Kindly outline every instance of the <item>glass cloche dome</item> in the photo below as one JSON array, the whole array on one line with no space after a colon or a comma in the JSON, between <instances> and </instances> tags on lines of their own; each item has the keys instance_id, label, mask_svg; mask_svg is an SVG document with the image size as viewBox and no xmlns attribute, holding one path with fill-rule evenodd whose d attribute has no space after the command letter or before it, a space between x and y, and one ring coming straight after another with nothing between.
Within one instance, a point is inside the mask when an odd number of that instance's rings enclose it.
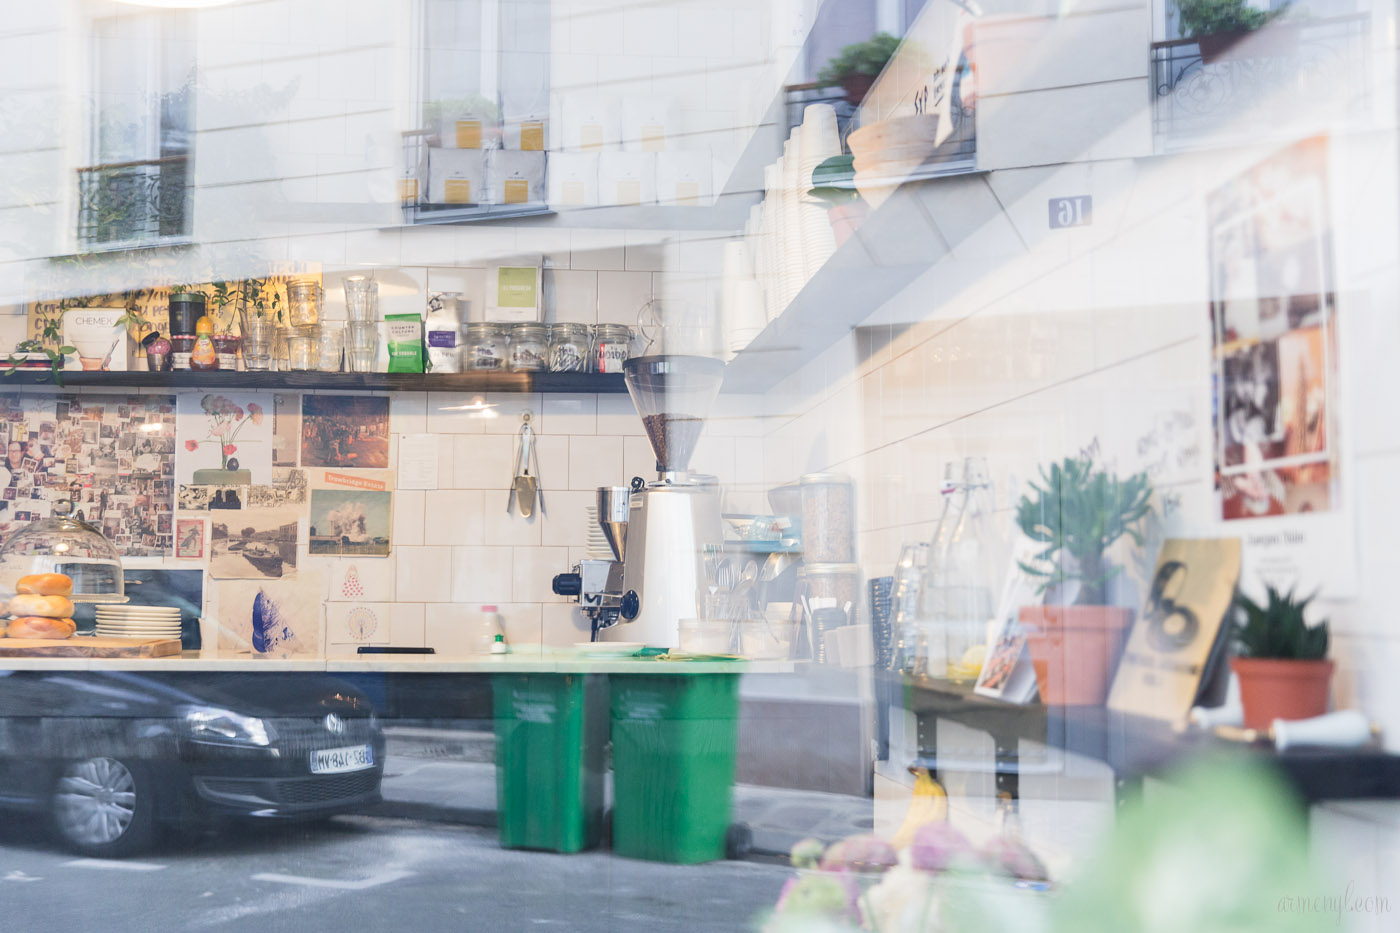
<instances>
[{"instance_id":1,"label":"glass cloche dome","mask_svg":"<svg viewBox=\"0 0 1400 933\"><path fill-rule=\"evenodd\" d=\"M74 516L72 501L64 499L54 503L52 517L37 521L14 533L0 547L0 590L14 594L18 579L26 575L40 573L62 573L72 578L74 583L73 601L89 603L126 603L122 563L116 548L97 528Z\"/></svg>"}]
</instances>

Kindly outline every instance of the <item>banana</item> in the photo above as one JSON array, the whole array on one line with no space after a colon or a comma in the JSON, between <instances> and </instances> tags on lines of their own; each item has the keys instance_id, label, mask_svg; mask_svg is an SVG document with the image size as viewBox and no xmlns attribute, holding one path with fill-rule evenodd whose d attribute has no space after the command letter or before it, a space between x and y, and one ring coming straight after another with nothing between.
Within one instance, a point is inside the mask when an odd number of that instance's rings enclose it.
<instances>
[{"instance_id":1,"label":"banana","mask_svg":"<svg viewBox=\"0 0 1400 933\"><path fill-rule=\"evenodd\" d=\"M918 828L928 823L947 819L948 809L946 793L938 782L933 778L928 769L916 769L916 778L911 798L909 809L901 826L890 842L897 849L902 849L910 845Z\"/></svg>"}]
</instances>

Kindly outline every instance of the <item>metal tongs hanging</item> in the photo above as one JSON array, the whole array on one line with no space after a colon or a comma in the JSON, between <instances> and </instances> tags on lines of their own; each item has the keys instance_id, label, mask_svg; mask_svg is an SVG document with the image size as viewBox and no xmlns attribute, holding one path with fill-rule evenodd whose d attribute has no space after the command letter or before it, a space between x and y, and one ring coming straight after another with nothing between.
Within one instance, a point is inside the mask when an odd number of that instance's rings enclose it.
<instances>
[{"instance_id":1,"label":"metal tongs hanging","mask_svg":"<svg viewBox=\"0 0 1400 933\"><path fill-rule=\"evenodd\" d=\"M520 430L517 438L514 475L508 495L507 512L511 513L513 503L518 505L521 516L529 519L533 515L537 495L542 515L546 513L543 493L539 486L539 468L534 433L530 425L532 417L530 411L522 412Z\"/></svg>"}]
</instances>

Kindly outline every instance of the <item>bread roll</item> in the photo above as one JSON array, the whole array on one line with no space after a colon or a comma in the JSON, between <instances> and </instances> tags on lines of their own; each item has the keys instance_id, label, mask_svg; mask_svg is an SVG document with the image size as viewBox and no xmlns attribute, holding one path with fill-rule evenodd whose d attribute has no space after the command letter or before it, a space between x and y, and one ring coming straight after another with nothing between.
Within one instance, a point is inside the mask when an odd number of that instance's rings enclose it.
<instances>
[{"instance_id":1,"label":"bread roll","mask_svg":"<svg viewBox=\"0 0 1400 933\"><path fill-rule=\"evenodd\" d=\"M26 594L69 597L73 591L73 579L67 575L56 573L42 573L22 577L17 581L16 589L19 594Z\"/></svg>"},{"instance_id":2,"label":"bread roll","mask_svg":"<svg viewBox=\"0 0 1400 933\"><path fill-rule=\"evenodd\" d=\"M76 623L71 619L61 619L42 617L22 617L11 620L6 631L6 637L15 638L62 639L73 636L76 630Z\"/></svg>"},{"instance_id":3,"label":"bread roll","mask_svg":"<svg viewBox=\"0 0 1400 933\"><path fill-rule=\"evenodd\" d=\"M44 617L58 619L64 619L72 616L75 607L71 600L63 596L23 594L11 598L9 605L9 614L15 617Z\"/></svg>"}]
</instances>

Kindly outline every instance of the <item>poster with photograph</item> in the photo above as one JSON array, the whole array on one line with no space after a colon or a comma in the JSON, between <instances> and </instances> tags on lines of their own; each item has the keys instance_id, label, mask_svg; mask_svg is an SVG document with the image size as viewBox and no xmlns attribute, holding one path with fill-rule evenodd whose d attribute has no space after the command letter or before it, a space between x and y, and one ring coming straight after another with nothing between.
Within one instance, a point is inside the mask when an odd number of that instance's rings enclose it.
<instances>
[{"instance_id":1,"label":"poster with photograph","mask_svg":"<svg viewBox=\"0 0 1400 933\"><path fill-rule=\"evenodd\" d=\"M276 393L273 397L273 467L294 467L298 465L301 441L301 396L295 393Z\"/></svg>"},{"instance_id":2,"label":"poster with photograph","mask_svg":"<svg viewBox=\"0 0 1400 933\"><path fill-rule=\"evenodd\" d=\"M310 491L309 554L323 556L387 557L390 552L392 520L392 493L388 491L319 488Z\"/></svg>"},{"instance_id":3,"label":"poster with photograph","mask_svg":"<svg viewBox=\"0 0 1400 933\"><path fill-rule=\"evenodd\" d=\"M257 657L289 658L321 655L323 618L322 605L324 580L308 572L297 581L263 580L253 584L242 582L217 583L217 643L220 656L250 654Z\"/></svg>"},{"instance_id":4,"label":"poster with photograph","mask_svg":"<svg viewBox=\"0 0 1400 933\"><path fill-rule=\"evenodd\" d=\"M1176 722L1184 718L1194 704L1212 660L1228 635L1225 624L1241 569L1241 544L1238 538L1214 539L1167 539L1163 544L1142 613L1135 619L1112 686L1107 706L1117 711Z\"/></svg>"},{"instance_id":5,"label":"poster with photograph","mask_svg":"<svg viewBox=\"0 0 1400 933\"><path fill-rule=\"evenodd\" d=\"M272 394L238 392L225 394L191 392L179 394L177 404L179 447L176 471L178 483L188 485L245 486L251 484L270 484L272 480Z\"/></svg>"},{"instance_id":6,"label":"poster with photograph","mask_svg":"<svg viewBox=\"0 0 1400 933\"><path fill-rule=\"evenodd\" d=\"M1337 426L1340 382L1337 296L1335 290L1326 137L1316 137L1298 142L1260 162L1208 195L1214 485L1217 519L1233 534L1248 534L1252 580L1327 582L1329 596L1347 595L1355 586L1354 537Z\"/></svg>"},{"instance_id":7,"label":"poster with photograph","mask_svg":"<svg viewBox=\"0 0 1400 933\"><path fill-rule=\"evenodd\" d=\"M306 467L325 467L343 469L388 469L389 465L389 400L387 396L304 395L302 399L302 427L301 466Z\"/></svg>"},{"instance_id":8,"label":"poster with photograph","mask_svg":"<svg viewBox=\"0 0 1400 933\"><path fill-rule=\"evenodd\" d=\"M181 518L176 521L175 557L182 559L203 559L205 552L206 520L201 518Z\"/></svg>"},{"instance_id":9,"label":"poster with photograph","mask_svg":"<svg viewBox=\"0 0 1400 933\"><path fill-rule=\"evenodd\" d=\"M222 579L284 579L294 577L297 571L297 546L299 534L299 514L291 510L243 509L234 511L213 512L210 516L210 575Z\"/></svg>"},{"instance_id":10,"label":"poster with photograph","mask_svg":"<svg viewBox=\"0 0 1400 933\"><path fill-rule=\"evenodd\" d=\"M268 485L230 486L180 485L176 503L180 511L203 511L224 509L302 507L307 503L308 483L306 473L300 470L274 467L272 471L272 483Z\"/></svg>"},{"instance_id":11,"label":"poster with photograph","mask_svg":"<svg viewBox=\"0 0 1400 933\"><path fill-rule=\"evenodd\" d=\"M160 557L172 551L176 436L175 398L171 396L88 396L5 393L0 394L0 424L4 429L4 459L0 471L0 535L8 536L23 524L51 516L54 501L71 499L75 515L105 530L124 557Z\"/></svg>"}]
</instances>

